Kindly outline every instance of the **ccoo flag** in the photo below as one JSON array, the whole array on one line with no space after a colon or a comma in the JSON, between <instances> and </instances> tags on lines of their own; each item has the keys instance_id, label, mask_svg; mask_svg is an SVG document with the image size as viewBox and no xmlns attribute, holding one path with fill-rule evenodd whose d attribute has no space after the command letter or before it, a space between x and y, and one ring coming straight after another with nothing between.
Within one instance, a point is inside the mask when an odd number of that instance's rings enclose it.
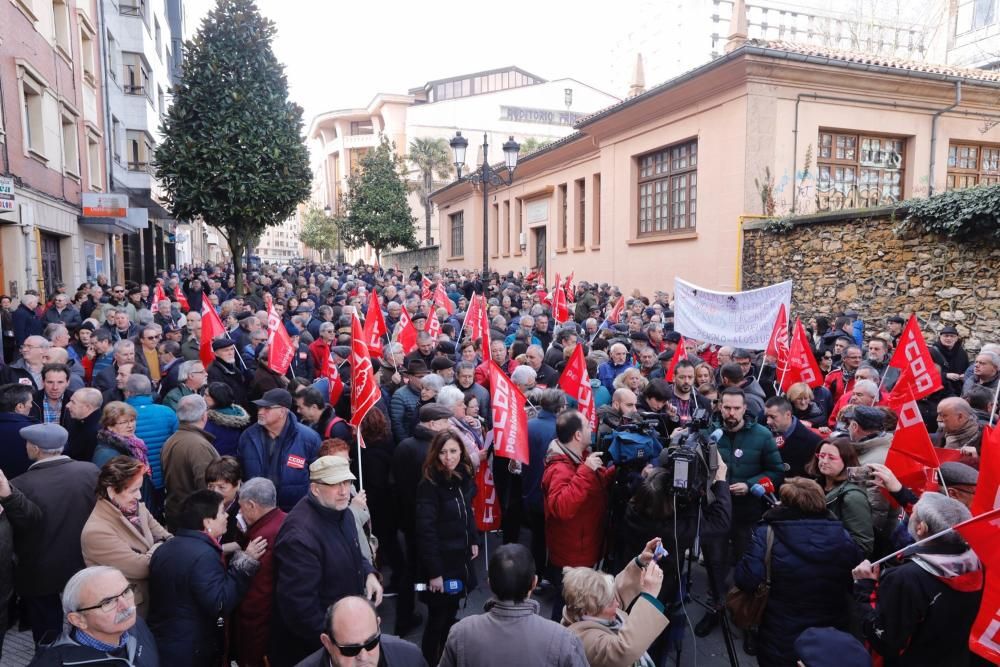
<instances>
[{"instance_id":1,"label":"ccoo flag","mask_svg":"<svg viewBox=\"0 0 1000 667\"><path fill-rule=\"evenodd\" d=\"M808 340L809 339L801 322L798 318L795 324L791 343L789 348L787 369L781 376L781 392L787 392L788 388L796 383L803 382L812 388L820 386L823 382L823 378Z\"/></svg>"},{"instance_id":2,"label":"ccoo flag","mask_svg":"<svg viewBox=\"0 0 1000 667\"><path fill-rule=\"evenodd\" d=\"M349 423L353 426L358 427L368 412L375 406L381 395L374 373L369 351L365 344L361 324L355 312L352 321L351 370L351 418Z\"/></svg>"},{"instance_id":3,"label":"ccoo flag","mask_svg":"<svg viewBox=\"0 0 1000 667\"><path fill-rule=\"evenodd\" d=\"M494 361L489 359L489 375L494 436L494 450L496 455L516 460L524 464L529 464L529 451L527 427L527 415L525 409L526 398Z\"/></svg>"},{"instance_id":4,"label":"ccoo flag","mask_svg":"<svg viewBox=\"0 0 1000 667\"><path fill-rule=\"evenodd\" d=\"M935 392L942 388L942 380L937 367L932 358L914 313L910 318L901 335L896 349L890 361L889 365L902 371L908 369L910 373L909 381L912 386L913 399L918 400ZM902 376L898 383L903 381Z\"/></svg>"},{"instance_id":5,"label":"ccoo flag","mask_svg":"<svg viewBox=\"0 0 1000 667\"><path fill-rule=\"evenodd\" d=\"M271 295L266 293L265 300L268 317L268 367L280 375L284 375L290 367L295 351L287 331L280 318L274 310Z\"/></svg>"},{"instance_id":6,"label":"ccoo flag","mask_svg":"<svg viewBox=\"0 0 1000 667\"><path fill-rule=\"evenodd\" d=\"M382 337L388 333L387 327L376 292L373 290L370 294L369 304L366 313L363 332L365 341L370 353L374 357L381 357L383 350Z\"/></svg>"},{"instance_id":7,"label":"ccoo flag","mask_svg":"<svg viewBox=\"0 0 1000 667\"><path fill-rule=\"evenodd\" d=\"M569 396L577 400L579 410L587 419L590 424L592 432L596 433L597 425L597 411L583 353L583 345L577 344L559 379L559 387Z\"/></svg>"}]
</instances>

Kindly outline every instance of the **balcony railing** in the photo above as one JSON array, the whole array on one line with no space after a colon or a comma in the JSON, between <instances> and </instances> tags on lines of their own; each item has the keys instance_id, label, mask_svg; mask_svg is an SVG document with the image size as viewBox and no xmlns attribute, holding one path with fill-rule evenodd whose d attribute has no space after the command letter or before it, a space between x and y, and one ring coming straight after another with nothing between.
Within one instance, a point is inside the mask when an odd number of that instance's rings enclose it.
<instances>
[{"instance_id":1,"label":"balcony railing","mask_svg":"<svg viewBox=\"0 0 1000 667\"><path fill-rule=\"evenodd\" d=\"M145 96L145 88L140 85L132 85L126 84L123 88L125 94L130 95L141 96Z\"/></svg>"},{"instance_id":2,"label":"balcony railing","mask_svg":"<svg viewBox=\"0 0 1000 667\"><path fill-rule=\"evenodd\" d=\"M151 164L147 162L134 162L130 161L128 164L128 170L135 172L142 172L150 174L154 173L153 172L153 168Z\"/></svg>"},{"instance_id":3,"label":"balcony railing","mask_svg":"<svg viewBox=\"0 0 1000 667\"><path fill-rule=\"evenodd\" d=\"M120 14L125 16L144 17L144 5L140 4L129 4L122 1L119 5L119 10Z\"/></svg>"}]
</instances>

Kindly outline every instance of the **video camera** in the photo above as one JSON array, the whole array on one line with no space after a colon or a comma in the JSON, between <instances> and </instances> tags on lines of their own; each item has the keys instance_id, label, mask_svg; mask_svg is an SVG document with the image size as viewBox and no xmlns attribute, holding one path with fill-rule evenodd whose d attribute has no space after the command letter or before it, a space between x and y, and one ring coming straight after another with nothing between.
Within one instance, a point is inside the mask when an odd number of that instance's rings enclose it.
<instances>
[{"instance_id":1,"label":"video camera","mask_svg":"<svg viewBox=\"0 0 1000 667\"><path fill-rule=\"evenodd\" d=\"M669 446L660 453L659 460L661 468L667 471L671 480L668 490L680 501L694 501L709 495L709 488L718 468L718 453L717 444L722 435L721 428L708 435L704 435L710 425L708 412L702 408L694 412L686 428L676 431L670 442Z\"/></svg>"}]
</instances>

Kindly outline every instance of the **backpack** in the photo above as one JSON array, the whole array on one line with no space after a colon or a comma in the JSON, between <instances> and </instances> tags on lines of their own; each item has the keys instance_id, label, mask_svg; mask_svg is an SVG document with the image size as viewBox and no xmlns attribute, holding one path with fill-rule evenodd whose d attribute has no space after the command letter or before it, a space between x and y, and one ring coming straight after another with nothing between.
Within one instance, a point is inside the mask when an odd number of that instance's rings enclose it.
<instances>
[{"instance_id":1,"label":"backpack","mask_svg":"<svg viewBox=\"0 0 1000 667\"><path fill-rule=\"evenodd\" d=\"M608 450L614 462L619 465L636 461L641 462L656 460L664 447L654 434L646 434L627 431L613 431L611 435Z\"/></svg>"},{"instance_id":2,"label":"backpack","mask_svg":"<svg viewBox=\"0 0 1000 667\"><path fill-rule=\"evenodd\" d=\"M331 436L332 430L335 425L342 422L346 421L338 416L334 416L334 418L329 422L324 430L323 439L329 439ZM352 431L353 433L353 427L351 427Z\"/></svg>"}]
</instances>

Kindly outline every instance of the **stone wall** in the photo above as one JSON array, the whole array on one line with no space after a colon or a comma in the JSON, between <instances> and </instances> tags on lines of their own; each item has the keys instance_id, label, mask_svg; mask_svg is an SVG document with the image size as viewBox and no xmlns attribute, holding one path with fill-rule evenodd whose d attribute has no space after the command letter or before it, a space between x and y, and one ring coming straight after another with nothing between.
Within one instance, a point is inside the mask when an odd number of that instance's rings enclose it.
<instances>
[{"instance_id":1,"label":"stone wall","mask_svg":"<svg viewBox=\"0 0 1000 667\"><path fill-rule=\"evenodd\" d=\"M894 224L889 210L876 210L866 219L837 213L796 218L791 229L769 231L766 223L756 222L745 224L743 248L743 289L751 289L791 278L794 282L792 297L792 317L808 318L854 309L863 317L869 334L884 331L886 317L897 314L906 317L914 311L929 340L945 325L954 325L965 339L966 349L977 349L985 342L1000 342L1000 248L958 242L933 235L897 236L893 230Z\"/></svg>"},{"instance_id":2,"label":"stone wall","mask_svg":"<svg viewBox=\"0 0 1000 667\"><path fill-rule=\"evenodd\" d=\"M382 254L382 263L384 267L404 270L408 275L413 266L419 266L422 272L435 271L439 270L440 264L439 254L440 246L433 245L410 251L401 251Z\"/></svg>"}]
</instances>

